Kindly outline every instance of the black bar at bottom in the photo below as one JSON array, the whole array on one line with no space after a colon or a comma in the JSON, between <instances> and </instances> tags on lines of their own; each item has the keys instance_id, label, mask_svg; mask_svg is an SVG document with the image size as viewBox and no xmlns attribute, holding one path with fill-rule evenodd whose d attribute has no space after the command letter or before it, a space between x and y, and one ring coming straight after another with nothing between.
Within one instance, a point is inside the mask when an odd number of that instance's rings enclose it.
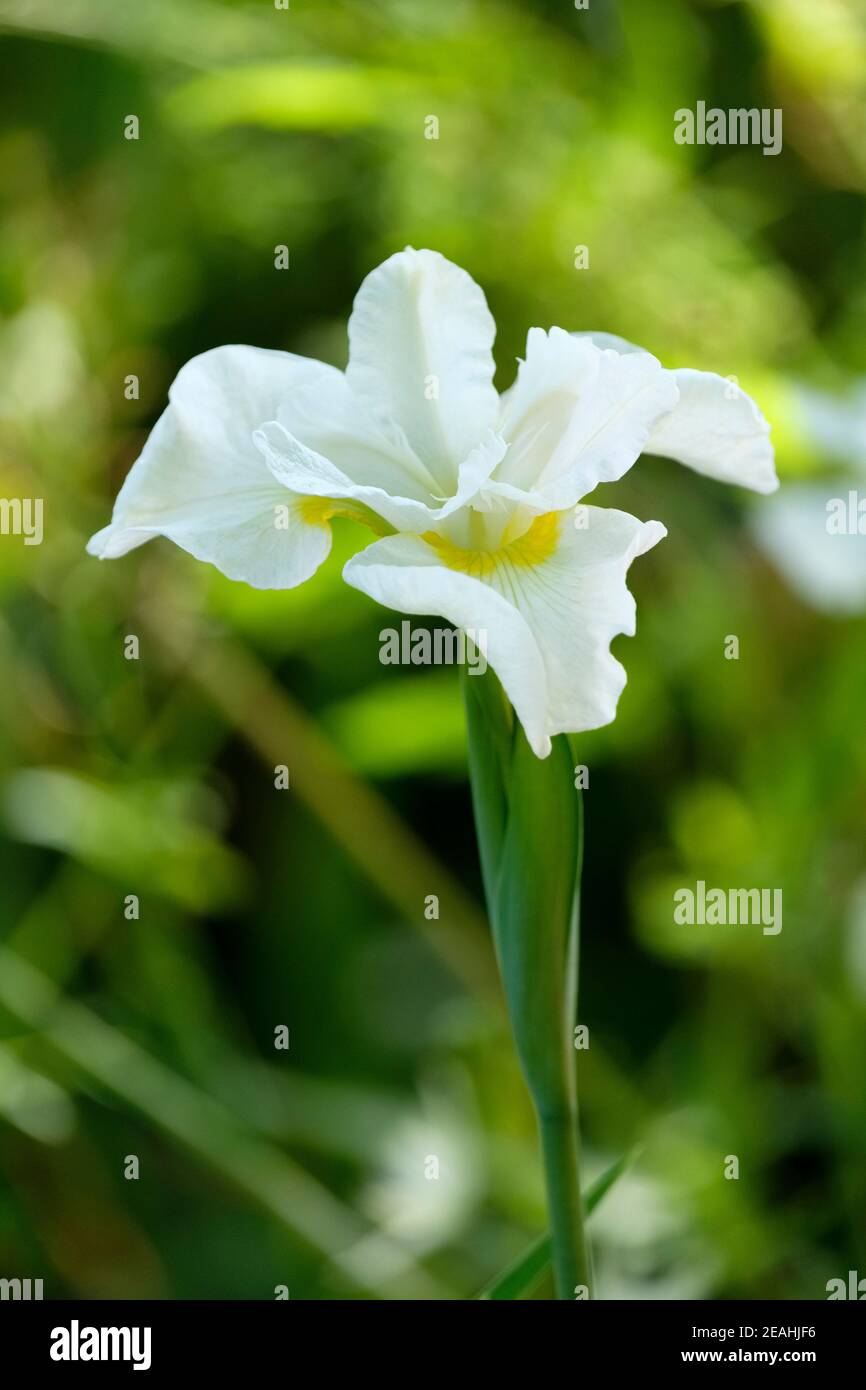
<instances>
[{"instance_id":1,"label":"black bar at bottom","mask_svg":"<svg viewBox=\"0 0 866 1390\"><path fill-rule=\"evenodd\" d=\"M363 1346L369 1337L369 1355L381 1366L387 1345L405 1361L408 1306L404 1304L389 1318L386 1304L314 1303L290 1300L269 1302L3 1301L0 1305L0 1341L4 1366L15 1365L18 1377L31 1371L92 1378L108 1367L114 1376L126 1373L155 1378L186 1371L223 1376L259 1369L298 1366L298 1355L307 1351L321 1366L339 1358L340 1347L359 1370L368 1359ZM513 1311L502 1325L493 1304L476 1309L478 1320L466 1324L454 1305L437 1304L428 1330L415 1333L420 1366L403 1365L401 1378L423 1368L427 1375L439 1357L450 1372L461 1359L449 1332L472 1333L476 1352L483 1346L494 1365L497 1351L514 1345L515 1334L526 1353L537 1336L548 1353L551 1337L558 1337L576 1375L584 1365L651 1373L676 1367L809 1366L823 1373L861 1362L866 1316L857 1303L805 1302L629 1302L550 1304L522 1303L517 1325ZM352 1337L341 1344L340 1324Z\"/></svg>"}]
</instances>

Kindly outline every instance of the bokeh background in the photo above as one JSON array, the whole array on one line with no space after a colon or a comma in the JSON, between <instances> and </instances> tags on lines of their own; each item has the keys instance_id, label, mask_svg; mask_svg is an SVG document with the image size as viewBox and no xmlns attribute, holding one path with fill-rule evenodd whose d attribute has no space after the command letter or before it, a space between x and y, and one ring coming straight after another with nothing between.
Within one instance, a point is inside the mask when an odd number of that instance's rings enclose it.
<instances>
[{"instance_id":1,"label":"bokeh background","mask_svg":"<svg viewBox=\"0 0 866 1390\"><path fill-rule=\"evenodd\" d=\"M630 675L616 724L578 741L589 770L581 1012L592 1042L580 1059L589 1175L630 1151L639 1155L591 1218L604 1298L825 1298L826 1280L866 1269L866 624L866 536L826 538L824 500L866 485L866 20L856 0L755 0L751 3L471 0L293 1L285 12L268 0L0 0L0 495L44 498L44 544L0 536L0 1276L44 1277L46 1297L274 1298L471 1298L545 1228L532 1115L509 1040L481 903L456 673L380 666L378 634L390 617L340 581L341 560L368 537L338 521L332 561L297 593L253 593L160 540L111 565L83 553L188 356L224 342L248 342L345 362L345 320L362 275L405 243L442 250L482 282L498 322L498 385L508 385L530 324L608 330L645 344L665 361L735 375L772 420L783 491L760 500L650 458L601 500L667 523L670 537L632 570L639 634L614 646ZM784 929L673 927L672 891L701 877L711 885L783 888ZM784 108L784 151L675 145L672 112L696 103ZM291 767L291 790L274 789L274 766ZM739 1156L739 1180L723 1179L726 1155ZM273 267L278 244L290 247L290 270ZM425 897L436 893L441 918L425 920ZM140 118L139 140L123 138L128 114ZM426 116L439 117L439 141L424 139ZM140 638L139 661L123 658L129 634ZM739 661L723 658L729 634L740 639Z\"/></svg>"}]
</instances>

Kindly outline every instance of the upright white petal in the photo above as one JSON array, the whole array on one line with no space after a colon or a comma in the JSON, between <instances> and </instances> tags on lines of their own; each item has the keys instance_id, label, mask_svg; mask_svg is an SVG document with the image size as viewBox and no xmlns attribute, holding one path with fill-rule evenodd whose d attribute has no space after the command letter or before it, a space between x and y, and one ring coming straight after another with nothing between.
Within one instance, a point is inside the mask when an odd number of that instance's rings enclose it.
<instances>
[{"instance_id":1,"label":"upright white petal","mask_svg":"<svg viewBox=\"0 0 866 1390\"><path fill-rule=\"evenodd\" d=\"M492 383L494 364L491 351L496 329L481 289L466 272L437 253L409 248L392 256L366 277L357 295L349 324L350 357L346 380L383 423L397 422L417 455L434 475L443 494L452 491L457 468L496 421L498 398Z\"/></svg>"},{"instance_id":2,"label":"upright white petal","mask_svg":"<svg viewBox=\"0 0 866 1390\"><path fill-rule=\"evenodd\" d=\"M614 636L635 630L635 604L624 580L631 561L662 539L666 530L657 522L642 523L624 512L587 507L587 529L575 529L570 513L541 517L522 540L497 552L458 552L446 542L409 536L390 537L374 543L344 566L345 580L387 607L411 614L439 615L460 627L484 635L488 660L497 673L537 756L547 756L553 734L596 728L611 721L627 675L608 649Z\"/></svg>"},{"instance_id":3,"label":"upright white petal","mask_svg":"<svg viewBox=\"0 0 866 1390\"><path fill-rule=\"evenodd\" d=\"M169 392L169 404L158 421L117 496L111 523L89 540L88 551L102 558L115 558L159 535L166 536L198 559L212 563L226 575L259 588L290 588L304 581L319 567L331 548L327 525L305 521L304 498L295 497L274 477L252 439L254 429L277 412L281 401L294 390L325 383L334 369L291 354L233 345L214 349L191 360L180 371Z\"/></svg>"},{"instance_id":4,"label":"upright white petal","mask_svg":"<svg viewBox=\"0 0 866 1390\"><path fill-rule=\"evenodd\" d=\"M669 458L717 480L739 485L761 493L772 493L778 486L769 425L755 402L733 381L715 373L686 369L676 369L668 373L679 387L679 399L672 411L659 419L646 445L645 452ZM624 339L604 333L574 335L629 357L643 354L644 350Z\"/></svg>"},{"instance_id":5,"label":"upright white petal","mask_svg":"<svg viewBox=\"0 0 866 1390\"><path fill-rule=\"evenodd\" d=\"M276 425L326 459L356 484L380 488L389 495L409 497L428 502L437 493L439 485L415 453L396 422L379 422L363 400L351 388L344 373L332 369L284 397L276 414ZM258 424L269 430L272 422L264 418Z\"/></svg>"},{"instance_id":6,"label":"upright white petal","mask_svg":"<svg viewBox=\"0 0 866 1390\"><path fill-rule=\"evenodd\" d=\"M674 407L678 393L672 378L650 354L625 355L598 347L592 342L553 327L549 332L534 328L528 333L526 358L520 365L516 382L502 397L500 431L509 442L509 451L495 478L501 487L522 489L545 502L550 510L572 506L602 482L617 480L632 466L646 446L655 422Z\"/></svg>"}]
</instances>

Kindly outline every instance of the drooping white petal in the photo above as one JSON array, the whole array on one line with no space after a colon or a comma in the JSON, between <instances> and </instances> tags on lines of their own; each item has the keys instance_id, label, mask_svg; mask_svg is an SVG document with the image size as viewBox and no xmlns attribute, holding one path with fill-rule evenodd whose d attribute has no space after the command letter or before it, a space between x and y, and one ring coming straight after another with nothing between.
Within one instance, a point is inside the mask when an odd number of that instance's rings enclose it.
<instances>
[{"instance_id":1,"label":"drooping white petal","mask_svg":"<svg viewBox=\"0 0 866 1390\"><path fill-rule=\"evenodd\" d=\"M330 531L322 524L307 524L302 505L305 499L293 497L273 475L252 440L253 429L277 412L281 400L293 391L325 383L334 369L291 354L232 345L206 352L184 365L169 391L169 401L117 496L111 523L89 540L88 551L102 558L116 558L159 534L167 537L197 558L212 563L227 576L260 588L289 588L305 581L323 561L330 550Z\"/></svg>"},{"instance_id":2,"label":"drooping white petal","mask_svg":"<svg viewBox=\"0 0 866 1390\"><path fill-rule=\"evenodd\" d=\"M546 678L540 648L526 620L508 599L490 585L444 565L438 552L421 537L403 534L375 542L345 565L343 575L348 583L389 608L413 615L437 615L471 633L484 634L478 645L485 646L488 660L498 673L539 757L548 755L550 745L544 729L544 712L546 704Z\"/></svg>"},{"instance_id":3,"label":"drooping white petal","mask_svg":"<svg viewBox=\"0 0 866 1390\"><path fill-rule=\"evenodd\" d=\"M277 422L271 421L255 432L255 440L275 478L297 493L335 499L347 499L364 504L398 530L422 532L457 512L475 496L505 453L506 444L491 430L459 467L455 493L438 505L411 497L393 495L380 486L355 483L327 458L304 445Z\"/></svg>"},{"instance_id":4,"label":"drooping white petal","mask_svg":"<svg viewBox=\"0 0 866 1390\"><path fill-rule=\"evenodd\" d=\"M779 485L776 473L769 425L754 401L735 383L714 373L678 368L672 373L680 389L680 399L675 409L657 424L647 445L647 452L670 458L714 479L739 485L764 494L774 492Z\"/></svg>"},{"instance_id":5,"label":"drooping white petal","mask_svg":"<svg viewBox=\"0 0 866 1390\"><path fill-rule=\"evenodd\" d=\"M554 328L548 332L533 328L528 335L526 356L513 387L502 396L500 431L509 442L509 451L494 480L501 487L519 488L543 500L551 510L572 506L602 482L618 480L633 464L645 448L655 422L674 407L678 393L673 379L650 354L625 355L598 347L590 341Z\"/></svg>"},{"instance_id":6,"label":"drooping white petal","mask_svg":"<svg viewBox=\"0 0 866 1390\"><path fill-rule=\"evenodd\" d=\"M491 350L496 330L482 291L467 273L437 253L409 248L392 256L366 277L357 295L349 324L350 359L346 375L352 390L365 401L381 423L397 422L417 455L432 472L442 493L451 491L457 468L497 420L498 398L492 383L494 364Z\"/></svg>"},{"instance_id":7,"label":"drooping white petal","mask_svg":"<svg viewBox=\"0 0 866 1390\"><path fill-rule=\"evenodd\" d=\"M645 447L645 452L669 458L717 480L739 485L764 494L775 491L778 485L769 425L755 402L732 380L714 373L687 369L675 369L669 373L679 387L679 399L672 411L658 420ZM582 341L590 340L599 346L614 350L627 358L643 354L644 350L624 339L605 333L575 334Z\"/></svg>"},{"instance_id":8,"label":"drooping white petal","mask_svg":"<svg viewBox=\"0 0 866 1390\"><path fill-rule=\"evenodd\" d=\"M609 649L615 635L635 632L635 605L625 581L630 562L664 537L665 528L656 522L642 523L624 512L586 507L586 529L576 529L569 513L541 517L525 538L498 552L457 552L456 547L411 536L390 537L374 543L344 566L345 580L389 608L412 614L438 615L482 637L488 660L498 675L538 757L547 756L553 734L595 728L612 721L627 676Z\"/></svg>"},{"instance_id":9,"label":"drooping white petal","mask_svg":"<svg viewBox=\"0 0 866 1390\"><path fill-rule=\"evenodd\" d=\"M753 532L761 546L799 597L818 611L839 615L847 615L866 611L866 517L863 518L864 534L859 533L858 506L863 493L851 488L848 479L830 484L793 484L755 511L751 518ZM834 523L833 516L841 509L847 525L842 529Z\"/></svg>"}]
</instances>

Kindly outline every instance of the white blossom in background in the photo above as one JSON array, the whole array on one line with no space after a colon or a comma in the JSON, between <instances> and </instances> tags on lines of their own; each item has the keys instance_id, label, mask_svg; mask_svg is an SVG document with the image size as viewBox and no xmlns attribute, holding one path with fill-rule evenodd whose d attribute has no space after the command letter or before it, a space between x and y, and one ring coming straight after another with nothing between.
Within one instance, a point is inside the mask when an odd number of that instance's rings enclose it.
<instances>
[{"instance_id":1,"label":"white blossom in background","mask_svg":"<svg viewBox=\"0 0 866 1390\"><path fill-rule=\"evenodd\" d=\"M484 1195L484 1162L474 1127L442 1096L425 1097L428 1113L408 1115L381 1135L378 1172L364 1184L358 1203L377 1227L418 1254L443 1247L465 1230Z\"/></svg>"},{"instance_id":2,"label":"white blossom in background","mask_svg":"<svg viewBox=\"0 0 866 1390\"><path fill-rule=\"evenodd\" d=\"M832 513L841 502L852 513L859 503L866 511L866 383L862 383L843 397L804 387L797 389L796 400L802 412L806 435L814 448L834 466L826 478L787 484L783 492L751 519L756 540L799 598L820 612L844 616L866 611L866 532L850 530L841 534L833 523Z\"/></svg>"},{"instance_id":3,"label":"white blossom in background","mask_svg":"<svg viewBox=\"0 0 866 1390\"><path fill-rule=\"evenodd\" d=\"M650 1172L627 1171L616 1182L616 1200L601 1203L593 1220L595 1257L597 1268L597 1296L604 1301L681 1301L708 1299L720 1276L719 1262L699 1230L692 1204L682 1191Z\"/></svg>"},{"instance_id":4,"label":"white blossom in background","mask_svg":"<svg viewBox=\"0 0 866 1390\"><path fill-rule=\"evenodd\" d=\"M349 323L350 356L346 372L293 354L238 346L219 347L188 362L171 387L168 404L118 495L111 523L88 543L91 554L112 559L161 534L234 579L262 588L292 588L310 577L329 554L331 518L344 514L367 522L379 537L345 564L344 579L390 609L445 618L458 627L487 631L489 657L537 755L547 756L552 735L597 727L613 720L626 674L609 649L615 635L635 632L635 604L625 584L629 564L665 536L665 527L615 509L586 506L577 527L573 509L601 483L619 480L644 452L665 455L711 477L768 493L777 486L768 425L750 397L715 373L664 369L654 356L612 336L531 329L514 386L500 396L493 386L495 326L481 290L466 272L433 251L408 249L389 258L362 282Z\"/></svg>"}]
</instances>

